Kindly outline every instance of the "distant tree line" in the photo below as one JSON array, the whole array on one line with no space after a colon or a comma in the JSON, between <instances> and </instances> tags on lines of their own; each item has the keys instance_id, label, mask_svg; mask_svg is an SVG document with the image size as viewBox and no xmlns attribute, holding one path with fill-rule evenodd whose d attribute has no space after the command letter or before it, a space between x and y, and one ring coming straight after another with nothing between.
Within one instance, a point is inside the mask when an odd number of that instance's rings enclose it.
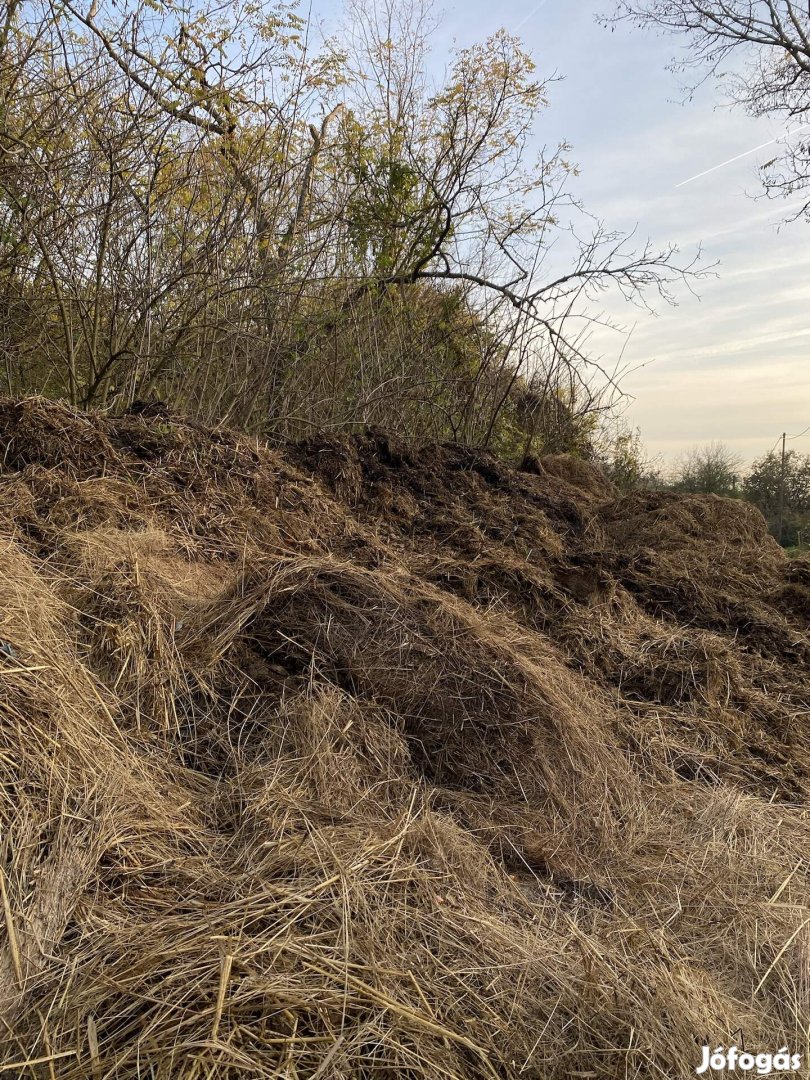
<instances>
[{"instance_id":1,"label":"distant tree line","mask_svg":"<svg viewBox=\"0 0 810 1080\"><path fill-rule=\"evenodd\" d=\"M602 461L603 467L624 491L642 488L673 490L689 494L710 494L744 499L756 505L768 522L771 532L787 547L810 547L810 454L802 454L794 449L787 449L783 461L781 451L773 450L757 459L746 470L741 457L722 443L714 442L693 448L685 453L668 469L646 461L639 435L624 433L624 445L629 451L630 463L617 469L616 448L622 445L622 437L614 439Z\"/></svg>"},{"instance_id":2,"label":"distant tree line","mask_svg":"<svg viewBox=\"0 0 810 1080\"><path fill-rule=\"evenodd\" d=\"M791 449L786 452L783 465L780 453L772 452L754 462L744 481L744 496L756 504L768 521L774 535L781 535L781 542L788 547L810 547L810 456Z\"/></svg>"}]
</instances>

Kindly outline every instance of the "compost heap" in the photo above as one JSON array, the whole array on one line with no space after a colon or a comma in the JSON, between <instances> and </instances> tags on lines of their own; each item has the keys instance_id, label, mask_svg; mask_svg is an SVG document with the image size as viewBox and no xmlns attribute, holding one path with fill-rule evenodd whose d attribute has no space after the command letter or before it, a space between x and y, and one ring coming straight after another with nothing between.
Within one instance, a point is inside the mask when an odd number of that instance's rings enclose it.
<instances>
[{"instance_id":1,"label":"compost heap","mask_svg":"<svg viewBox=\"0 0 810 1080\"><path fill-rule=\"evenodd\" d=\"M619 497L598 470L566 456L529 461L520 472L456 446L413 450L379 433L315 439L276 453L246 438L185 423L156 404L117 418L80 414L54 402L0 399L0 774L2 781L0 957L0 1063L10 1076L50 1078L473 1078L672 1077L693 1075L704 1044L807 1053L810 982L810 716L808 709L810 562L788 561L755 509L740 501L652 492Z\"/></svg>"}]
</instances>

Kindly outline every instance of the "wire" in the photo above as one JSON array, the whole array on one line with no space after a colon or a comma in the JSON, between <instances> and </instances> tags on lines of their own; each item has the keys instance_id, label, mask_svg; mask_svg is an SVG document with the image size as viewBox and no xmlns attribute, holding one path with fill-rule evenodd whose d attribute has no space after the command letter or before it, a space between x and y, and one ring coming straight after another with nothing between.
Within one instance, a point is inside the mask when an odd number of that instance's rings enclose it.
<instances>
[{"instance_id":1,"label":"wire","mask_svg":"<svg viewBox=\"0 0 810 1080\"><path fill-rule=\"evenodd\" d=\"M795 435L789 435L785 434L786 441L791 441L801 437L810 432L810 424L803 431ZM772 447L766 456L770 456L779 444L783 437L781 434L776 440Z\"/></svg>"}]
</instances>

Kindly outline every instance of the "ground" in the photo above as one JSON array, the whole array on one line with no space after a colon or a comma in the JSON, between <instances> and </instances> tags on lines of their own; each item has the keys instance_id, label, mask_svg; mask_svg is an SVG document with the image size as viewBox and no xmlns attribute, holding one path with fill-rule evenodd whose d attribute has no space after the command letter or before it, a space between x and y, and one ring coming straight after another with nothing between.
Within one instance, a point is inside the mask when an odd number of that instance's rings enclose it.
<instances>
[{"instance_id":1,"label":"ground","mask_svg":"<svg viewBox=\"0 0 810 1080\"><path fill-rule=\"evenodd\" d=\"M3 784L0 962L1 1063L12 1075L46 1077L533 1078L690 1076L708 1043L807 1053L810 992L809 578L806 561L787 559L752 506L722 498L650 493L619 497L598 470L567 456L530 461L521 472L457 446L411 447L374 431L273 449L229 432L205 430L155 407L119 417L80 414L54 402L1 400L0 405L0 776Z\"/></svg>"}]
</instances>

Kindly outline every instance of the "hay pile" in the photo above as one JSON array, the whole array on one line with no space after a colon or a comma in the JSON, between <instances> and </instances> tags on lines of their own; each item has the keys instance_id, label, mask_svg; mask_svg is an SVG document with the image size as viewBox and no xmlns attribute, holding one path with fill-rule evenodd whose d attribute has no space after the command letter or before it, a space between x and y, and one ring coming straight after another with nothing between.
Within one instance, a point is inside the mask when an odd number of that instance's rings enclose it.
<instances>
[{"instance_id":1,"label":"hay pile","mask_svg":"<svg viewBox=\"0 0 810 1080\"><path fill-rule=\"evenodd\" d=\"M116 419L79 415L53 402L0 400L0 778L3 802L0 859L0 1067L16 1078L414 1078L672 1077L692 1074L706 1043L808 1053L810 988L810 736L807 566L789 564L753 509L728 500L643 494L619 499L599 473L561 457L529 462L521 473L457 448L408 449L380 435L314 440L279 455L230 434L201 430L155 408Z\"/></svg>"}]
</instances>

